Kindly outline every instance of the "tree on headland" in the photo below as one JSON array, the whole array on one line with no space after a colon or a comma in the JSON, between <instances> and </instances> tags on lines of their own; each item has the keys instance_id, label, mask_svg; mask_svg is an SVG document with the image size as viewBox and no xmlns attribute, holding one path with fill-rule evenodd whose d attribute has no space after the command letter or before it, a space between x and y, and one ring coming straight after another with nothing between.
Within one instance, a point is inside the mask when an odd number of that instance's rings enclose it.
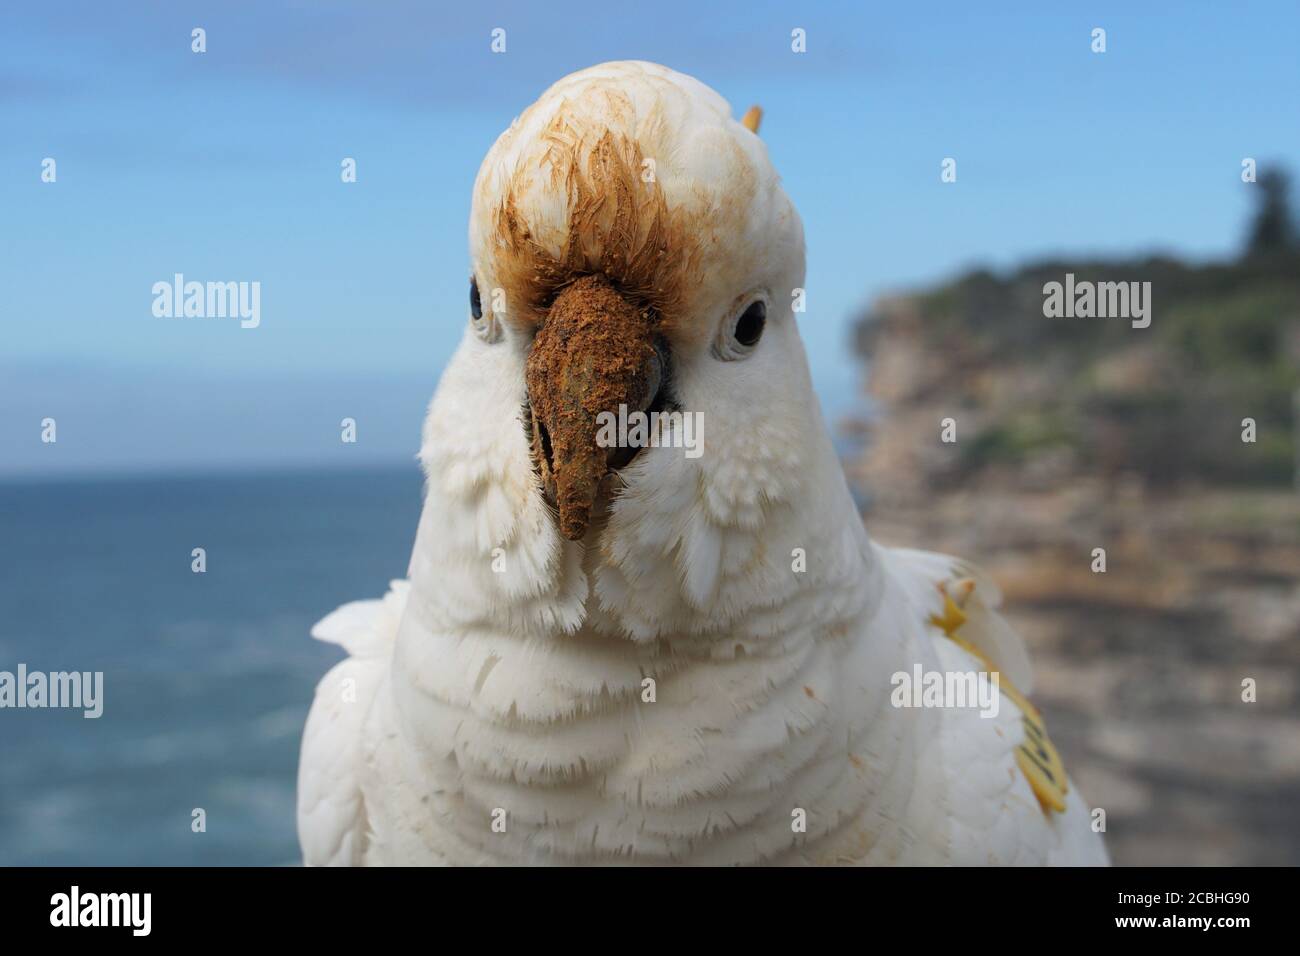
<instances>
[{"instance_id":1,"label":"tree on headland","mask_svg":"<svg viewBox=\"0 0 1300 956\"><path fill-rule=\"evenodd\" d=\"M1259 192L1257 210L1251 226L1247 249L1247 256L1263 256L1277 254L1294 248L1296 244L1296 229L1290 214L1289 199L1289 176L1282 170L1270 170L1260 175L1255 187Z\"/></svg>"}]
</instances>

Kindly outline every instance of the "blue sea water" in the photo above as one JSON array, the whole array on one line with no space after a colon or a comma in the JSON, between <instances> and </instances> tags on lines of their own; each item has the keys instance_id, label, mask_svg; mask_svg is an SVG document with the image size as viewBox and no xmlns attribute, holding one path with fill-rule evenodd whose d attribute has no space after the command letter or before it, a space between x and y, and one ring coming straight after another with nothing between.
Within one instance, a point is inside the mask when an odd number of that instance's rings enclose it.
<instances>
[{"instance_id":1,"label":"blue sea water","mask_svg":"<svg viewBox=\"0 0 1300 956\"><path fill-rule=\"evenodd\" d=\"M295 830L295 783L300 735L316 681L343 652L309 638L310 625L344 601L382 596L390 579L404 576L420 506L421 476L415 464L402 469L8 483L0 484L0 670L104 671L103 716L86 720L79 710L0 709L0 864L162 865L292 864L300 861ZM207 572L191 572L191 551L206 548ZM192 812L206 810L206 832L192 832Z\"/></svg>"}]
</instances>

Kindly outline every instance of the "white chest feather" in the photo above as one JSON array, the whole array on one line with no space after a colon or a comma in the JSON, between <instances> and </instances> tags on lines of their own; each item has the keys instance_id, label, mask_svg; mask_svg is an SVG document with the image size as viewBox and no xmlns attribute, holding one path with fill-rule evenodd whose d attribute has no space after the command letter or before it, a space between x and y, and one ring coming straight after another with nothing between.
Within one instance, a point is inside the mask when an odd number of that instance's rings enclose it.
<instances>
[{"instance_id":1,"label":"white chest feather","mask_svg":"<svg viewBox=\"0 0 1300 956\"><path fill-rule=\"evenodd\" d=\"M744 474L710 486L672 448L641 456L629 467L672 472L631 482L581 543L563 541L535 486L521 431L503 431L490 440L459 424L457 377L482 372L465 360L452 363L429 416L423 454L431 479L410 566L410 591L394 596L363 639L331 635L355 655L322 682L304 740L299 817L309 861L374 863L844 863L1047 862L1061 843L1015 770L1016 720L891 707L891 676L914 666L947 667L925 621L938 592L865 537L838 470L829 448L806 447L820 436L772 435L772 475L795 476L782 485L765 478L763 495L751 494ZM517 408L518 394L503 388L489 414ZM336 683L353 680L352 703L338 704ZM639 494L638 487L675 490Z\"/></svg>"}]
</instances>

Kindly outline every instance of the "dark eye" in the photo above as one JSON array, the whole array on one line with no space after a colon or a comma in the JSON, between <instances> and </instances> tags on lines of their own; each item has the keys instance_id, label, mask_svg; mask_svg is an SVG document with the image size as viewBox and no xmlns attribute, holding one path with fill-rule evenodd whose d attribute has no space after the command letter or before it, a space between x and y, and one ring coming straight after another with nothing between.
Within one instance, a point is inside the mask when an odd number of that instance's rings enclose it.
<instances>
[{"instance_id":1,"label":"dark eye","mask_svg":"<svg viewBox=\"0 0 1300 956\"><path fill-rule=\"evenodd\" d=\"M764 330L766 317L766 307L764 301L756 301L750 305L746 309L737 320L734 331L734 337L739 344L746 347L753 347L759 340Z\"/></svg>"},{"instance_id":2,"label":"dark eye","mask_svg":"<svg viewBox=\"0 0 1300 956\"><path fill-rule=\"evenodd\" d=\"M470 288L470 301L472 317L476 320L482 319L482 308L480 295L476 279L472 277Z\"/></svg>"}]
</instances>

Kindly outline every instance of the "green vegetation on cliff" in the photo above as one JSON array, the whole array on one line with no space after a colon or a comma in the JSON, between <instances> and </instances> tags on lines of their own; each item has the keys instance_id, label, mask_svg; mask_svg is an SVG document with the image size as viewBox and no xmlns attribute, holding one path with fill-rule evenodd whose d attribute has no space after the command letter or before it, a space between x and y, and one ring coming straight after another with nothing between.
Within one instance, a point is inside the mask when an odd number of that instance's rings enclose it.
<instances>
[{"instance_id":1,"label":"green vegetation on cliff","mask_svg":"<svg viewBox=\"0 0 1300 956\"><path fill-rule=\"evenodd\" d=\"M859 324L858 347L868 358L904 343L928 360L894 372L885 403L965 410L970 423L959 443L961 470L968 474L990 466L1019 466L1044 453L1068 454L1081 466L1104 473L1135 472L1154 482L1188 480L1277 484L1291 482L1296 462L1293 398L1300 386L1300 244L1286 205L1286 178L1274 172L1256 184L1261 201L1244 255L1235 262L1196 266L1168 258L1033 263L1005 276L977 270L941 287L881 303ZM1124 318L1046 317L1044 285L1064 281L1068 272L1079 283L1151 283L1151 326L1137 329ZM1242 442L1242 419L1256 421L1256 442Z\"/></svg>"}]
</instances>

